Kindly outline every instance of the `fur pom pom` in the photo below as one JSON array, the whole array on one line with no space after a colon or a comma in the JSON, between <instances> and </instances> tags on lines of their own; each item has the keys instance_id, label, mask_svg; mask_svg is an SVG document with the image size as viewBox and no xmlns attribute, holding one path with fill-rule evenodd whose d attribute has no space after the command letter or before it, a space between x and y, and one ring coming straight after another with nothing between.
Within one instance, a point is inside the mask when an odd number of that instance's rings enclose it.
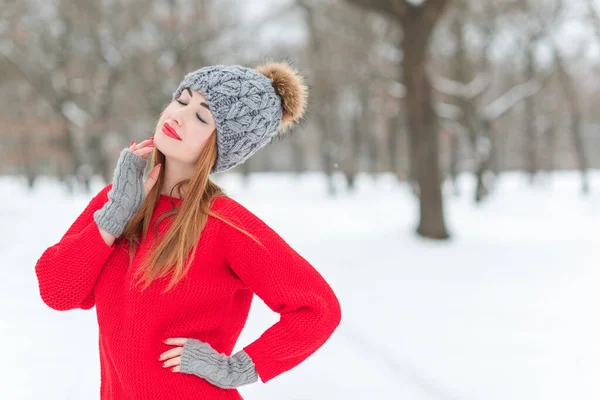
<instances>
[{"instance_id":1,"label":"fur pom pom","mask_svg":"<svg viewBox=\"0 0 600 400\"><path fill-rule=\"evenodd\" d=\"M303 78L289 64L281 62L267 62L255 68L256 71L264 75L271 80L276 92L281 97L283 111L281 124L279 129L279 133L283 133L287 130L303 117L306 110L308 97L308 90Z\"/></svg>"}]
</instances>

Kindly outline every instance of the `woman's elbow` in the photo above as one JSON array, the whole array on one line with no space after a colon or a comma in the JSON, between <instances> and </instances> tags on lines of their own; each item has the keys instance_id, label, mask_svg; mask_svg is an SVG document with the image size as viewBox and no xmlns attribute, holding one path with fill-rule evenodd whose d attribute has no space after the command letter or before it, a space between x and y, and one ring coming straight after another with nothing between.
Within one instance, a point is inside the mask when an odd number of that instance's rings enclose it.
<instances>
[{"instance_id":1,"label":"woman's elbow","mask_svg":"<svg viewBox=\"0 0 600 400\"><path fill-rule=\"evenodd\" d=\"M327 336L331 335L339 325L341 321L342 315L341 306L339 301L333 290L329 289L327 295L322 298L321 306L319 310L321 323L328 328Z\"/></svg>"},{"instance_id":2,"label":"woman's elbow","mask_svg":"<svg viewBox=\"0 0 600 400\"><path fill-rule=\"evenodd\" d=\"M52 309L58 311L65 311L77 308L77 304L61 297L52 292L47 291L43 290L40 290L40 296L44 304L45 304Z\"/></svg>"},{"instance_id":3,"label":"woman's elbow","mask_svg":"<svg viewBox=\"0 0 600 400\"><path fill-rule=\"evenodd\" d=\"M79 299L80 295L76 293L73 289L54 281L47 281L41 277L38 276L38 288L40 297L44 304L45 304L52 309L58 311L65 311L78 308L81 302Z\"/></svg>"},{"instance_id":4,"label":"woman's elbow","mask_svg":"<svg viewBox=\"0 0 600 400\"><path fill-rule=\"evenodd\" d=\"M332 322L333 328L334 330L338 327L341 322L342 314L341 305L337 297L334 293L330 302L330 318Z\"/></svg>"}]
</instances>

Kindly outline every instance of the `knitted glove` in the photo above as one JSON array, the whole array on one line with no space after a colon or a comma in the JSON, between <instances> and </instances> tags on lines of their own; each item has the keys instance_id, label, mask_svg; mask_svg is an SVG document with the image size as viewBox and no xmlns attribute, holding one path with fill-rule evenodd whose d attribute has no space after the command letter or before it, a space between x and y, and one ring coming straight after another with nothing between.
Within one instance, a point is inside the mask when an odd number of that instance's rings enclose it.
<instances>
[{"instance_id":1,"label":"knitted glove","mask_svg":"<svg viewBox=\"0 0 600 400\"><path fill-rule=\"evenodd\" d=\"M108 200L101 209L94 212L94 219L99 227L114 236L119 237L122 233L127 223L138 209L145 197L143 176L147 160L134 153L127 148L121 151L113 177L112 187L108 193Z\"/></svg>"},{"instance_id":2,"label":"knitted glove","mask_svg":"<svg viewBox=\"0 0 600 400\"><path fill-rule=\"evenodd\" d=\"M193 374L202 378L214 385L221 388L226 389L236 388L240 386L253 383L258 381L258 376L253 362L247 354L242 350L230 357L220 353L215 350L208 344L195 339L188 339L184 345L181 357L180 371L184 373Z\"/></svg>"}]
</instances>

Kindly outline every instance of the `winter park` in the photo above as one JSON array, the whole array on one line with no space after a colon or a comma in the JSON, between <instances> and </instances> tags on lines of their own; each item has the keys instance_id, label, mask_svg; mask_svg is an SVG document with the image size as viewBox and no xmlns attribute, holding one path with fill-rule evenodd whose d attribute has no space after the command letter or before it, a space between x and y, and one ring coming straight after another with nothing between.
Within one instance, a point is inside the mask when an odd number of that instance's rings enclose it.
<instances>
[{"instance_id":1,"label":"winter park","mask_svg":"<svg viewBox=\"0 0 600 400\"><path fill-rule=\"evenodd\" d=\"M272 399L549 400L600 398L600 290L600 271L596 266L600 217L600 96L600 1L594 0L280 0L204 0L0 1L0 114L1 208L0 351L5 357L0 380L0 400Z\"/></svg>"}]
</instances>

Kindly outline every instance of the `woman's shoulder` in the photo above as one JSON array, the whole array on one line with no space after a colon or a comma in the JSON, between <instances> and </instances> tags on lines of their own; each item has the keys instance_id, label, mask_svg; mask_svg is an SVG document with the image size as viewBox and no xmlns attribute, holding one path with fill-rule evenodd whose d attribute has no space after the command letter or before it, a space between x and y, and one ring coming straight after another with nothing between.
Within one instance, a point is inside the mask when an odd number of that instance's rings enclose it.
<instances>
[{"instance_id":1,"label":"woman's shoulder","mask_svg":"<svg viewBox=\"0 0 600 400\"><path fill-rule=\"evenodd\" d=\"M266 226L265 222L253 212L245 206L236 200L228 196L220 196L214 199L211 210L220 217L224 218L229 221L237 225L241 225L246 227Z\"/></svg>"},{"instance_id":2,"label":"woman's shoulder","mask_svg":"<svg viewBox=\"0 0 600 400\"><path fill-rule=\"evenodd\" d=\"M219 196L214 199L211 210L216 213L223 216L227 215L229 216L242 217L254 214L251 211L239 202L232 198L226 195L222 195L224 196Z\"/></svg>"}]
</instances>

